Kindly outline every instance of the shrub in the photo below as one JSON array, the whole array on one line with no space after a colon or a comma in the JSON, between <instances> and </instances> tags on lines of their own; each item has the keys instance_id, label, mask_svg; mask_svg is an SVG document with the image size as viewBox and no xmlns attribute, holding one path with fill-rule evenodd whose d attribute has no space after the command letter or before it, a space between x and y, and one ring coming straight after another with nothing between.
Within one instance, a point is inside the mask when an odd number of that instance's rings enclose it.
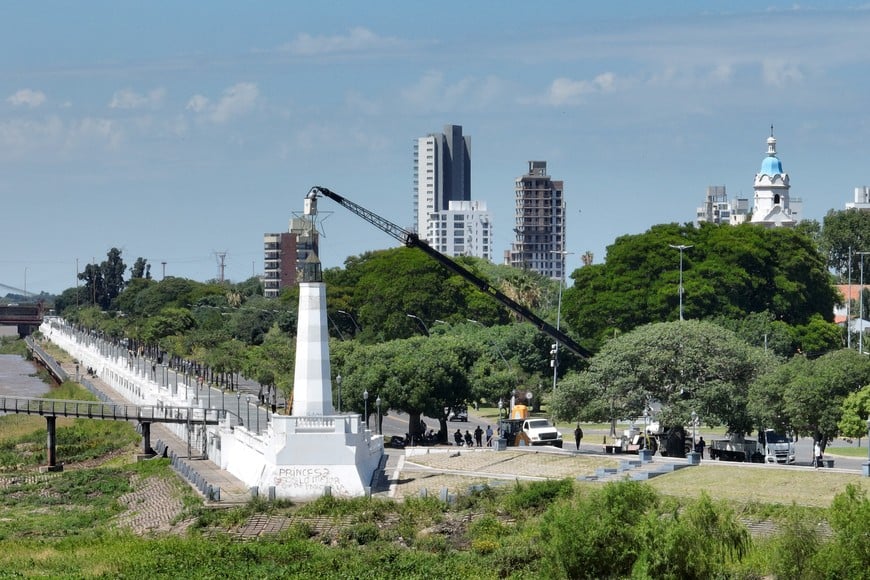
<instances>
[{"instance_id":1,"label":"shrub","mask_svg":"<svg viewBox=\"0 0 870 580\"><path fill-rule=\"evenodd\" d=\"M834 532L834 538L823 546L816 558L815 563L821 574L826 577L851 578L866 578L870 567L870 512L870 504L865 491L849 483L844 492L835 496L829 511L829 522Z\"/></svg>"},{"instance_id":2,"label":"shrub","mask_svg":"<svg viewBox=\"0 0 870 580\"><path fill-rule=\"evenodd\" d=\"M355 543L359 545L369 544L377 541L380 537L380 530L376 524L369 522L364 522L351 525L341 530L339 537L340 544L345 545L349 543Z\"/></svg>"},{"instance_id":3,"label":"shrub","mask_svg":"<svg viewBox=\"0 0 870 580\"><path fill-rule=\"evenodd\" d=\"M504 500L506 509L514 513L519 513L525 510L540 512L558 498L570 497L573 493L573 481L568 479L523 483L518 482L514 488L507 494Z\"/></svg>"},{"instance_id":4,"label":"shrub","mask_svg":"<svg viewBox=\"0 0 870 580\"><path fill-rule=\"evenodd\" d=\"M542 565L546 574L553 577L582 578L596 578L628 575L639 553L636 527L646 511L657 503L659 497L653 489L637 482L625 481L606 485L572 504L564 500L553 504L542 517L541 526Z\"/></svg>"},{"instance_id":5,"label":"shrub","mask_svg":"<svg viewBox=\"0 0 870 580\"><path fill-rule=\"evenodd\" d=\"M770 572L777 578L808 578L813 567L813 560L818 552L820 545L820 540L816 531L808 520L796 511L786 516L779 524L779 532L769 541Z\"/></svg>"}]
</instances>

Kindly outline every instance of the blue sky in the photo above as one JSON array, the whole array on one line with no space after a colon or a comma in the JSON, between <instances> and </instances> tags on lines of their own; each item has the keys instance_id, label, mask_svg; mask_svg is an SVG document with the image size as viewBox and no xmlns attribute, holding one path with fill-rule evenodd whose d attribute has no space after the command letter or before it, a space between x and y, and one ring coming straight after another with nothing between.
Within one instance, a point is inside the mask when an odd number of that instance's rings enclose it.
<instances>
[{"instance_id":1,"label":"blue sky","mask_svg":"<svg viewBox=\"0 0 870 580\"><path fill-rule=\"evenodd\" d=\"M551 177L565 181L572 270L587 249L603 262L606 247L620 235L639 233L658 223L692 221L708 185L726 185L729 196L750 196L773 123L784 170L791 175L792 195L804 199L804 217L820 220L829 209L842 209L855 187L870 183L870 130L867 111L870 77L870 4L818 2L575 2L444 1L431 3L373 2L5 2L0 5L0 216L0 284L54 293L75 285L76 266L104 259L109 247L121 247L126 263L145 256L158 280L165 260L166 274L204 280L218 277L217 253L226 252L226 277L237 282L263 270L262 234L283 231L312 185L324 185L402 226L412 224L412 146L415 138L457 123L472 140L472 193L493 211L497 256L512 242L514 182L532 160L547 160ZM395 245L393 239L326 199L321 258L326 267L342 265L346 256Z\"/></svg>"}]
</instances>

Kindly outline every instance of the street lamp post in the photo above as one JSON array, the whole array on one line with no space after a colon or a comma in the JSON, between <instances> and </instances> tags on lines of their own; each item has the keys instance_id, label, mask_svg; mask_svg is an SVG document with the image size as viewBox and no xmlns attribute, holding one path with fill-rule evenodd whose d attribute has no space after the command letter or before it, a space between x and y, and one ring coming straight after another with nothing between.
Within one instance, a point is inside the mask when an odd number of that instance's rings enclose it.
<instances>
[{"instance_id":1,"label":"street lamp post","mask_svg":"<svg viewBox=\"0 0 870 580\"><path fill-rule=\"evenodd\" d=\"M240 424L241 422L240 405L240 401L241 393L237 391L237 417L239 418Z\"/></svg>"},{"instance_id":2,"label":"street lamp post","mask_svg":"<svg viewBox=\"0 0 870 580\"><path fill-rule=\"evenodd\" d=\"M336 376L336 381L338 389L338 413L341 414L341 400L342 394L341 387L342 381L342 377L340 374Z\"/></svg>"},{"instance_id":3,"label":"street lamp post","mask_svg":"<svg viewBox=\"0 0 870 580\"><path fill-rule=\"evenodd\" d=\"M406 314L406 316L410 318L415 319L419 322L422 327L424 331L426 336L430 335L428 327L426 325L423 320L419 317L415 315L411 314Z\"/></svg>"},{"instance_id":4,"label":"street lamp post","mask_svg":"<svg viewBox=\"0 0 870 580\"><path fill-rule=\"evenodd\" d=\"M870 478L870 416L868 416L867 423L868 447L868 460L864 467L864 475Z\"/></svg>"},{"instance_id":5,"label":"street lamp post","mask_svg":"<svg viewBox=\"0 0 870 580\"><path fill-rule=\"evenodd\" d=\"M563 288L565 281L565 268L566 256L573 253L563 250L551 252L561 256L561 276L559 282L559 288L557 310L557 319L556 330L560 330L561 309ZM555 341L551 351L552 356L551 363L553 370L553 394L555 397L557 382L558 358L559 342Z\"/></svg>"},{"instance_id":6,"label":"street lamp post","mask_svg":"<svg viewBox=\"0 0 870 580\"><path fill-rule=\"evenodd\" d=\"M350 318L356 330L355 334L358 334L362 330L361 328L357 322L354 316L348 312L343 310L337 310L337 312L345 315Z\"/></svg>"},{"instance_id":7,"label":"street lamp post","mask_svg":"<svg viewBox=\"0 0 870 580\"><path fill-rule=\"evenodd\" d=\"M679 320L684 321L683 308L683 255L683 251L693 247L692 245L675 245L669 244L669 247L679 250L680 254L679 279Z\"/></svg>"},{"instance_id":8,"label":"street lamp post","mask_svg":"<svg viewBox=\"0 0 870 580\"><path fill-rule=\"evenodd\" d=\"M692 449L694 450L697 441L696 434L696 429L698 417L697 413L693 410L691 414L692 424Z\"/></svg>"},{"instance_id":9,"label":"street lamp post","mask_svg":"<svg viewBox=\"0 0 870 580\"><path fill-rule=\"evenodd\" d=\"M864 286L863 282L864 274L864 256L870 253L870 252L856 252L856 255L860 255L860 271L859 296L859 324L858 328L859 332L858 341L858 350L860 354L864 354L863 347L864 323L863 314L864 316L863 307L863 294Z\"/></svg>"},{"instance_id":10,"label":"street lamp post","mask_svg":"<svg viewBox=\"0 0 870 580\"><path fill-rule=\"evenodd\" d=\"M504 406L504 402L502 398L500 398L498 402L499 419L503 418L502 417L502 413Z\"/></svg>"},{"instance_id":11,"label":"street lamp post","mask_svg":"<svg viewBox=\"0 0 870 580\"><path fill-rule=\"evenodd\" d=\"M367 390L364 390L363 394L364 404L365 421L366 429L370 428L369 427L368 417L367 404L368 399L369 395Z\"/></svg>"},{"instance_id":12,"label":"street lamp post","mask_svg":"<svg viewBox=\"0 0 870 580\"><path fill-rule=\"evenodd\" d=\"M378 395L375 402L377 409L377 432L380 436L381 433L381 399Z\"/></svg>"}]
</instances>

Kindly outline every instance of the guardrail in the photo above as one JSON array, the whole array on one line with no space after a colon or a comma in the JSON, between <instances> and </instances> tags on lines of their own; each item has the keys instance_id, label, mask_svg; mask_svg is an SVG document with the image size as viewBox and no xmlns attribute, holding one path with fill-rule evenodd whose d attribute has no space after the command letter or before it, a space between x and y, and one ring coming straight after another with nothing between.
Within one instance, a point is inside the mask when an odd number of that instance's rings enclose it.
<instances>
[{"instance_id":1,"label":"guardrail","mask_svg":"<svg viewBox=\"0 0 870 580\"><path fill-rule=\"evenodd\" d=\"M208 409L189 407L159 406L142 406L102 402L16 397L5 397L0 397L0 412L23 414L36 414L42 416L56 416L90 418L94 419L186 424L191 423L211 425L218 425L223 420L225 412L221 409Z\"/></svg>"}]
</instances>

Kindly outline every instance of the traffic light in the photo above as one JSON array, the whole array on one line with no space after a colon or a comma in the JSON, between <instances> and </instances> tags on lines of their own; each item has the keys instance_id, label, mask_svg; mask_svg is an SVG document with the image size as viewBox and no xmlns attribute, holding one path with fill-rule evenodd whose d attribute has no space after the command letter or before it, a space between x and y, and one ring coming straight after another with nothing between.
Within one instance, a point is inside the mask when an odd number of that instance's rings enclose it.
<instances>
[{"instance_id":1,"label":"traffic light","mask_svg":"<svg viewBox=\"0 0 870 580\"><path fill-rule=\"evenodd\" d=\"M558 348L558 343L552 343L550 351L550 364L551 368L555 368L557 364Z\"/></svg>"}]
</instances>

